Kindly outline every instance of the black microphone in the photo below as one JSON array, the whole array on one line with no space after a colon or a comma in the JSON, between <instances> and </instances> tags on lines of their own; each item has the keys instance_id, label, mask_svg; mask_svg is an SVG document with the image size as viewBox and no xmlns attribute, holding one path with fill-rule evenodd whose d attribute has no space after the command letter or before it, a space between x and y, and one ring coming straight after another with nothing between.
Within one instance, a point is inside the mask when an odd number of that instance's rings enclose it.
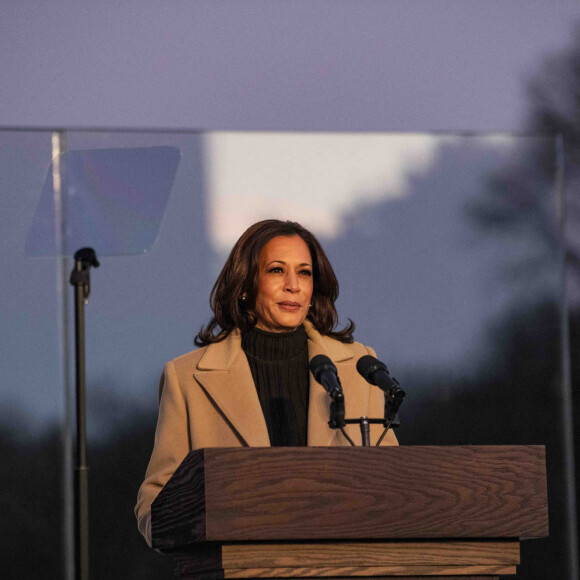
<instances>
[{"instance_id":1,"label":"black microphone","mask_svg":"<svg viewBox=\"0 0 580 580\"><path fill-rule=\"evenodd\" d=\"M343 396L342 386L338 377L337 370L330 358L324 355L317 355L310 360L310 369L316 381L320 383L328 393L334 400L342 398Z\"/></svg>"},{"instance_id":2,"label":"black microphone","mask_svg":"<svg viewBox=\"0 0 580 580\"><path fill-rule=\"evenodd\" d=\"M390 376L386 365L371 355L365 355L359 359L356 366L359 373L371 384L377 386L382 390L390 397L399 401L398 407L405 396L405 392L401 388L398 382Z\"/></svg>"}]
</instances>

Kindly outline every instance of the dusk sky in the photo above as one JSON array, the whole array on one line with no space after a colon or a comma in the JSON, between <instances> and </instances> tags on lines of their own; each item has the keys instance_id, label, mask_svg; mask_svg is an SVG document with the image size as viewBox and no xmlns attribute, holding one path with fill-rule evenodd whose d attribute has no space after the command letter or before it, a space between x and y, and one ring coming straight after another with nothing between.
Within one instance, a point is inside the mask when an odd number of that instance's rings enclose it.
<instances>
[{"instance_id":1,"label":"dusk sky","mask_svg":"<svg viewBox=\"0 0 580 580\"><path fill-rule=\"evenodd\" d=\"M265 0L198 0L101 2L6 0L0 9L0 126L171 128L175 129L412 131L453 130L520 130L525 114L525 81L546 56L569 45L580 11L578 0L303 0L289 2Z\"/></svg>"}]
</instances>

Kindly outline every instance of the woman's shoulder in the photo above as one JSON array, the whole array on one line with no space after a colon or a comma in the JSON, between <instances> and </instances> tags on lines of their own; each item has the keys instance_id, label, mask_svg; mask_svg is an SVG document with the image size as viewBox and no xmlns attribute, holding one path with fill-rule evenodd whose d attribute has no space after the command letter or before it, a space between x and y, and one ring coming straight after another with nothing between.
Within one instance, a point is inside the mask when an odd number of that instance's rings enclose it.
<instances>
[{"instance_id":1,"label":"woman's shoulder","mask_svg":"<svg viewBox=\"0 0 580 580\"><path fill-rule=\"evenodd\" d=\"M363 355L367 354L371 354L375 355L375 350L371 347L355 341L349 346L352 346L354 351L357 353L361 353Z\"/></svg>"},{"instance_id":2,"label":"woman's shoulder","mask_svg":"<svg viewBox=\"0 0 580 580\"><path fill-rule=\"evenodd\" d=\"M350 342L342 342L334 338L327 336L323 337L328 341L332 341L336 345L340 345L340 348L350 351L354 355L359 355L374 354L374 350L370 347L356 341Z\"/></svg>"},{"instance_id":3,"label":"woman's shoulder","mask_svg":"<svg viewBox=\"0 0 580 580\"><path fill-rule=\"evenodd\" d=\"M319 334L310 324L307 328L307 332L309 333L309 337L315 341L320 341L324 348L337 357L362 356L369 354L375 356L375 351L371 348L359 342L343 342L331 336Z\"/></svg>"},{"instance_id":4,"label":"woman's shoulder","mask_svg":"<svg viewBox=\"0 0 580 580\"><path fill-rule=\"evenodd\" d=\"M183 354L171 360L170 360L168 364L172 364L180 367L185 366L197 366L197 364L208 350L209 346L203 346L205 347L198 348Z\"/></svg>"},{"instance_id":5,"label":"woman's shoulder","mask_svg":"<svg viewBox=\"0 0 580 580\"><path fill-rule=\"evenodd\" d=\"M179 369L184 369L193 371L197 369L201 370L228 367L230 362L241 350L241 340L239 331L236 329L229 334L224 340L207 345L191 351L173 359L168 363L173 365Z\"/></svg>"}]
</instances>

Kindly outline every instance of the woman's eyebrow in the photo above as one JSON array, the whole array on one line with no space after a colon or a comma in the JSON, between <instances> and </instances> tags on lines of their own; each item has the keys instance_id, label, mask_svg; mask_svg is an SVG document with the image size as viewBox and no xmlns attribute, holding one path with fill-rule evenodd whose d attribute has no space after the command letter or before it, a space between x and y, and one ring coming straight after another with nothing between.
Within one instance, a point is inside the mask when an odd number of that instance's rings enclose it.
<instances>
[{"instance_id":1,"label":"woman's eyebrow","mask_svg":"<svg viewBox=\"0 0 580 580\"><path fill-rule=\"evenodd\" d=\"M286 262L282 260L273 260L267 264L265 265L267 266L271 265L273 263L279 263L285 265L286 265ZM297 266L301 267L304 266L308 266L312 267L310 263L306 262L302 263L301 263Z\"/></svg>"}]
</instances>

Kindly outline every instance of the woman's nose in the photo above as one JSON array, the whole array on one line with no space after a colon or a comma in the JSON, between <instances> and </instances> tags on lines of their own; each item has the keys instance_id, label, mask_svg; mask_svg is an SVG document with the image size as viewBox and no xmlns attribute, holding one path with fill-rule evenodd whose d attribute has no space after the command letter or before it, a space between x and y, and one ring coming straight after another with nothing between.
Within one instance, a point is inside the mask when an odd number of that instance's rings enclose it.
<instances>
[{"instance_id":1,"label":"woman's nose","mask_svg":"<svg viewBox=\"0 0 580 580\"><path fill-rule=\"evenodd\" d=\"M289 272L286 278L285 289L290 292L294 293L300 291L300 285L298 276L293 272Z\"/></svg>"}]
</instances>

